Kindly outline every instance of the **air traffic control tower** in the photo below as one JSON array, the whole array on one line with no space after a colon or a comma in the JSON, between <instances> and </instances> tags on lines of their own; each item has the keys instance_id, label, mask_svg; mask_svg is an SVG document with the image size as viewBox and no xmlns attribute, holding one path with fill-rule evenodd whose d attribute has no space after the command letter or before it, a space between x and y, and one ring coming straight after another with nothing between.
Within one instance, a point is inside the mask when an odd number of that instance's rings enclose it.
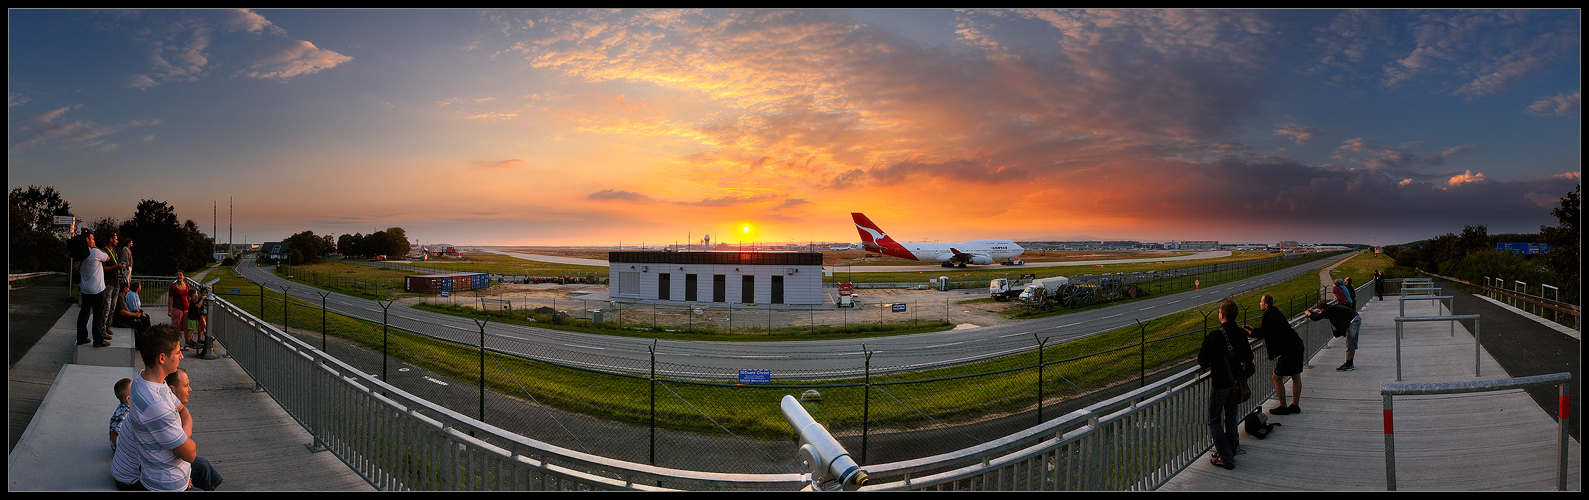
<instances>
[{"instance_id":1,"label":"air traffic control tower","mask_svg":"<svg viewBox=\"0 0 1589 500\"><path fill-rule=\"evenodd\" d=\"M822 255L818 252L726 252L616 251L609 253L610 298L619 299L671 301L679 302L822 305Z\"/></svg>"}]
</instances>

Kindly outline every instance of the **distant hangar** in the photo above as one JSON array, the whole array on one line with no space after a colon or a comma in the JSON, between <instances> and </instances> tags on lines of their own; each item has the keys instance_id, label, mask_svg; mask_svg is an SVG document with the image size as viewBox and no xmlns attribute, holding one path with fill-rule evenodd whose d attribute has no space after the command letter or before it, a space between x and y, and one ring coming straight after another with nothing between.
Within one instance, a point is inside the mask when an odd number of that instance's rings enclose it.
<instances>
[{"instance_id":1,"label":"distant hangar","mask_svg":"<svg viewBox=\"0 0 1589 500\"><path fill-rule=\"evenodd\" d=\"M729 252L609 251L609 295L614 298L626 299L689 302L816 305L822 304L822 256L820 252Z\"/></svg>"}]
</instances>

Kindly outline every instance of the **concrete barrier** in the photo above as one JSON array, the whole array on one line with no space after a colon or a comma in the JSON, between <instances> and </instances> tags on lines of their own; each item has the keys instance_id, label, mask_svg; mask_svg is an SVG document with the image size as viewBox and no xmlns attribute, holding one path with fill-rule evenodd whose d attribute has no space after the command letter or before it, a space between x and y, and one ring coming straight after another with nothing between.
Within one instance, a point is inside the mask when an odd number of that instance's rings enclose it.
<instances>
[{"instance_id":1,"label":"concrete barrier","mask_svg":"<svg viewBox=\"0 0 1589 500\"><path fill-rule=\"evenodd\" d=\"M43 402L17 444L8 457L8 491L116 491L110 475L110 462L113 454L108 437L108 422L118 403L114 394L114 385L119 379L136 377L138 369L130 366L114 367L67 364L62 367Z\"/></svg>"}]
</instances>

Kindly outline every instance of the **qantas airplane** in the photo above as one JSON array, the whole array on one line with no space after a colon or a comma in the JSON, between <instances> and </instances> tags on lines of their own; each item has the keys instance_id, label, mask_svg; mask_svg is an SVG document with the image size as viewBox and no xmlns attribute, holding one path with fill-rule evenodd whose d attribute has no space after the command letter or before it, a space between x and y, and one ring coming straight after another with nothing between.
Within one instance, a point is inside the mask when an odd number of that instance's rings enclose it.
<instances>
[{"instance_id":1,"label":"qantas airplane","mask_svg":"<svg viewBox=\"0 0 1589 500\"><path fill-rule=\"evenodd\" d=\"M916 261L937 261L944 267L964 267L968 264L979 265L992 264L1001 259L1007 262L1023 253L1024 249L1011 240L976 240L957 242L896 242L862 213L852 213L852 217L860 235L863 248L869 251Z\"/></svg>"}]
</instances>

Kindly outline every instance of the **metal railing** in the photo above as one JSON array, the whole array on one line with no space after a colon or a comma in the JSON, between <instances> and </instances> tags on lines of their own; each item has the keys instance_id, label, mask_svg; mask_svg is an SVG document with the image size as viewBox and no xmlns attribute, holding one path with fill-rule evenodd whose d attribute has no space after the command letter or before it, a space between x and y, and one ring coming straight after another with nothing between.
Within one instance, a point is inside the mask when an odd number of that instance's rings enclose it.
<instances>
[{"instance_id":1,"label":"metal railing","mask_svg":"<svg viewBox=\"0 0 1589 500\"><path fill-rule=\"evenodd\" d=\"M217 299L211 313L211 328L233 357L276 402L314 437L313 448L329 450L379 490L595 490L618 489L744 490L795 490L809 484L810 478L799 473L721 473L669 468L603 457L549 444L490 425L412 394L351 366L251 315L223 299ZM1152 490L1195 461L1209 448L1205 415L1212 385L1195 368L1024 430L968 448L929 457L867 466L872 490L979 489ZM1328 324L1298 320L1309 358L1332 338ZM1261 341L1254 346L1256 374L1274 371ZM1244 415L1267 399L1267 392L1239 406Z\"/></svg>"},{"instance_id":2,"label":"metal railing","mask_svg":"<svg viewBox=\"0 0 1589 500\"><path fill-rule=\"evenodd\" d=\"M1171 377L998 440L962 450L916 460L866 466L873 482L861 490L1153 490L1199 459L1211 447L1207 424L1208 401L1212 388L1207 374L1191 367ZM1312 346L1303 356L1308 360L1333 337L1327 323L1321 324L1300 318L1292 320L1307 347ZM1255 373L1273 372L1275 362L1267 357L1262 341L1254 344ZM1238 405L1238 414L1244 415L1265 402L1272 390Z\"/></svg>"},{"instance_id":3,"label":"metal railing","mask_svg":"<svg viewBox=\"0 0 1589 500\"><path fill-rule=\"evenodd\" d=\"M801 474L720 474L665 468L605 458L546 444L497 428L412 395L360 371L242 311L223 299L216 301L212 310L212 330L231 356L276 402L314 437L314 447L330 451L362 477L380 490L670 490L795 490L806 484Z\"/></svg>"},{"instance_id":4,"label":"metal railing","mask_svg":"<svg viewBox=\"0 0 1589 500\"><path fill-rule=\"evenodd\" d=\"M1558 453L1556 491L1566 491L1568 455L1568 430L1569 386L1572 380L1571 372L1563 372L1554 374L1483 381L1398 384L1382 384L1381 391L1383 402L1385 455L1387 490L1397 491L1396 462L1394 440L1393 395L1434 395L1488 392L1554 385L1559 386L1558 430L1557 443Z\"/></svg>"}]
</instances>

